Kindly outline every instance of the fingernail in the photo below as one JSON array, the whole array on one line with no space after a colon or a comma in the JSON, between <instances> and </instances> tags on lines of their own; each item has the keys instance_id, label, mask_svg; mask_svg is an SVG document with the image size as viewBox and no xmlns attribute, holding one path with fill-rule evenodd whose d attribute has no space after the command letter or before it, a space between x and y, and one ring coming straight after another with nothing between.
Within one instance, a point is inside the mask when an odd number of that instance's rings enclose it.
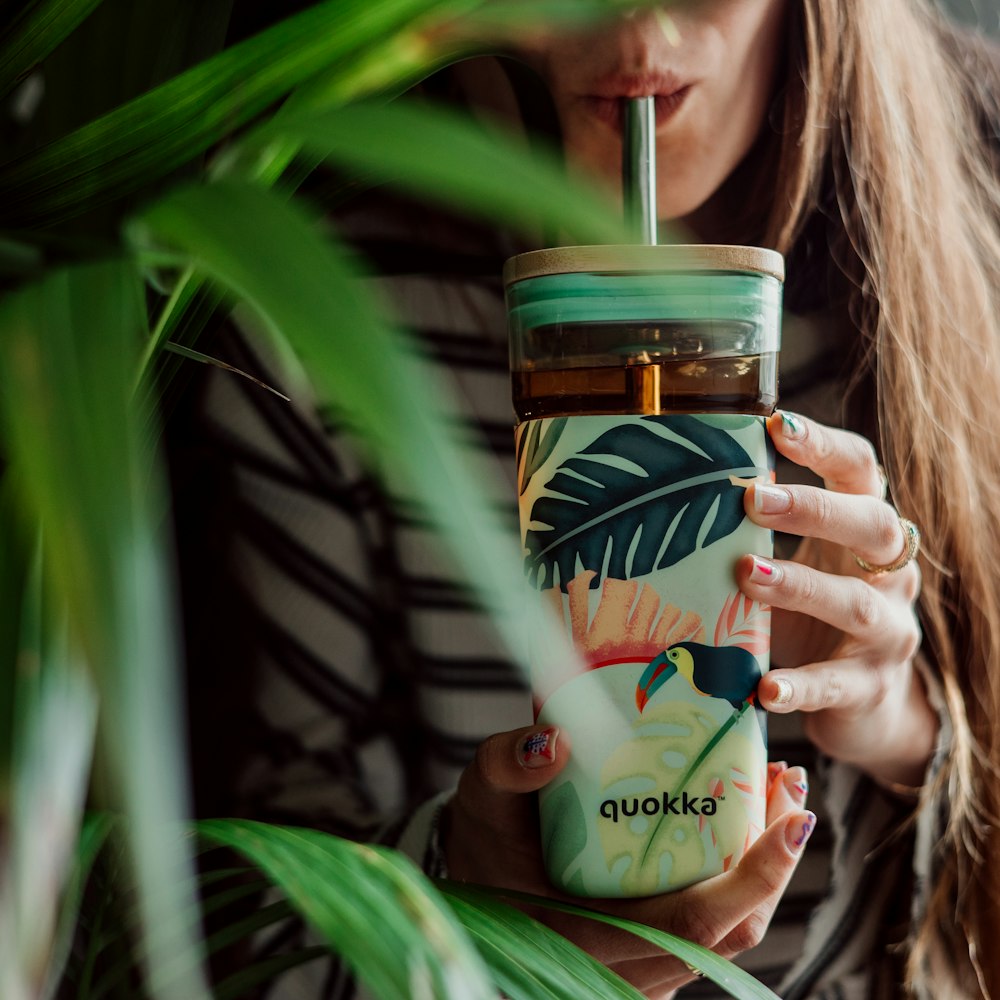
<instances>
[{"instance_id":1,"label":"fingernail","mask_svg":"<svg viewBox=\"0 0 1000 1000\"><path fill-rule=\"evenodd\" d=\"M791 508L792 502L791 494L785 489L774 486L764 485L758 482L753 487L753 505L755 512L767 514L779 514L788 512Z\"/></svg>"},{"instance_id":2,"label":"fingernail","mask_svg":"<svg viewBox=\"0 0 1000 1000\"><path fill-rule=\"evenodd\" d=\"M782 773L782 779L791 798L800 807L804 805L807 797L809 788L807 771L801 767L793 767Z\"/></svg>"},{"instance_id":3,"label":"fingernail","mask_svg":"<svg viewBox=\"0 0 1000 1000\"><path fill-rule=\"evenodd\" d=\"M793 413L785 411L780 411L782 432L785 437L791 439L800 439L805 437L806 430L804 423L800 417Z\"/></svg>"},{"instance_id":4,"label":"fingernail","mask_svg":"<svg viewBox=\"0 0 1000 1000\"><path fill-rule=\"evenodd\" d=\"M750 582L766 585L774 585L781 581L782 575L781 567L777 564L760 556L752 555L753 564L749 577Z\"/></svg>"},{"instance_id":5,"label":"fingernail","mask_svg":"<svg viewBox=\"0 0 1000 1000\"><path fill-rule=\"evenodd\" d=\"M777 761L775 762L769 762L767 766L769 779L774 780L779 775L788 769L789 765L787 761Z\"/></svg>"},{"instance_id":6,"label":"fingernail","mask_svg":"<svg viewBox=\"0 0 1000 1000\"><path fill-rule=\"evenodd\" d=\"M772 681L775 687L775 693L771 700L772 704L781 705L790 703L794 694L792 684L785 677L772 677Z\"/></svg>"},{"instance_id":7,"label":"fingernail","mask_svg":"<svg viewBox=\"0 0 1000 1000\"><path fill-rule=\"evenodd\" d=\"M806 812L804 816L794 818L786 825L786 841L789 849L796 853L802 850L814 829L816 824L816 817L814 813Z\"/></svg>"},{"instance_id":8,"label":"fingernail","mask_svg":"<svg viewBox=\"0 0 1000 1000\"><path fill-rule=\"evenodd\" d=\"M551 727L541 731L530 734L522 741L518 753L518 759L522 766L528 768L536 768L548 766L555 760L556 745L559 733L558 727Z\"/></svg>"}]
</instances>

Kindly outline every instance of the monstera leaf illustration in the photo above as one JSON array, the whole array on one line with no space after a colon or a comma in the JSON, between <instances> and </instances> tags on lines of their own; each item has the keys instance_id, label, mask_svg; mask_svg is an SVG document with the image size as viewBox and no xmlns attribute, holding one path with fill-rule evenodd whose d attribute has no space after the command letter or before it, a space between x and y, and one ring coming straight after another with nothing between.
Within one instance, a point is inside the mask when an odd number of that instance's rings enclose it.
<instances>
[{"instance_id":1,"label":"monstera leaf illustration","mask_svg":"<svg viewBox=\"0 0 1000 1000\"><path fill-rule=\"evenodd\" d=\"M590 586L597 587L605 575L619 580L642 576L671 565L735 531L744 518L743 487L732 483L729 476L750 477L763 472L730 434L693 416L648 416L639 422L623 424L604 433L584 449L564 461L546 485L546 494L536 500L531 509L532 528L526 534L526 570L536 587L555 586L557 574L561 590L583 569L597 573ZM653 428L650 424L662 427L667 434Z\"/></svg>"}]
</instances>

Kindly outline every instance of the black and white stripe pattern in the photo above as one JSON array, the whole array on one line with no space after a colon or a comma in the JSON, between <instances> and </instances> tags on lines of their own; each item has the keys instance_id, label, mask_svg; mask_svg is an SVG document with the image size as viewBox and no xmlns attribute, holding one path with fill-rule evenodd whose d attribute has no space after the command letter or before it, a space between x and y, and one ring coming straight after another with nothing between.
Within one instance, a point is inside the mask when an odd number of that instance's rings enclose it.
<instances>
[{"instance_id":1,"label":"black and white stripe pattern","mask_svg":"<svg viewBox=\"0 0 1000 1000\"><path fill-rule=\"evenodd\" d=\"M253 719L235 809L258 818L314 826L366 839L453 784L484 737L531 721L530 699L491 625L458 579L436 536L414 514L390 476L383 482L358 459L334 401L285 402L238 377L212 370L197 397L197 444L225 466L234 491L226 523L232 535L230 576L240 620L256 656L245 668ZM764 943L740 961L789 1000L892 997L880 983L882 928L897 885L905 883L911 860L908 840L890 841L909 808L848 769L821 765L793 717L771 717L771 757L807 766L814 782L810 805L819 815L818 828ZM490 498L516 518L512 425L500 267L507 248L484 254L481 234L409 212L372 213L368 208L346 218L347 228L383 276L366 280L418 337L422 349L447 378L484 460L496 460L504 494ZM823 324L790 324L782 356L782 404L829 423L842 423L837 375L841 343ZM269 997L317 999L350 995L349 983L331 962L315 962L282 976ZM212 349L231 363L280 387L280 369L255 338L233 328ZM391 827L418 861L426 860L434 811L423 809L415 822ZM696 983L682 990L684 997L718 997L711 983ZM779 479L797 479L802 470L780 468ZM818 902L830 898L806 931ZM261 942L269 950L289 942Z\"/></svg>"}]
</instances>

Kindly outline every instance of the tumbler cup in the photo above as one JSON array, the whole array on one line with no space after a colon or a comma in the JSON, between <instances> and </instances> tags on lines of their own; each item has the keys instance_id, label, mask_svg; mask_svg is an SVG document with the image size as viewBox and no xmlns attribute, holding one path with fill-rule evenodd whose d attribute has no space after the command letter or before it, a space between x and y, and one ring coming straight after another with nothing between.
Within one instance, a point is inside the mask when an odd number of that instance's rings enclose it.
<instances>
[{"instance_id":1,"label":"tumbler cup","mask_svg":"<svg viewBox=\"0 0 1000 1000\"><path fill-rule=\"evenodd\" d=\"M527 615L537 720L560 725L572 748L568 767L539 794L545 869L555 887L581 896L645 896L687 886L733 867L765 827L766 717L755 701L757 683L769 665L770 609L741 595L734 582L734 564L743 553L771 554L772 533L753 524L744 514L744 492L751 481L773 479L773 455L764 422L776 403L783 261L773 250L728 246L591 246L537 251L514 257L505 266L524 565L537 599ZM571 638L586 669L568 676L537 621L550 610Z\"/></svg>"}]
</instances>

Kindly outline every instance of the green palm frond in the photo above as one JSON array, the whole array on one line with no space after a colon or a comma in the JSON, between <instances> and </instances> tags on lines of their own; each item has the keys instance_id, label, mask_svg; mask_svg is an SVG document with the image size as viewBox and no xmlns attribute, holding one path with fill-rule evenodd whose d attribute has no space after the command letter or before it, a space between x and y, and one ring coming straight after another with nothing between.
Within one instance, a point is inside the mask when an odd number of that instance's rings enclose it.
<instances>
[{"instance_id":1,"label":"green palm frond","mask_svg":"<svg viewBox=\"0 0 1000 1000\"><path fill-rule=\"evenodd\" d=\"M532 158L501 135L438 109L382 105L406 86L459 55L505 45L529 19L589 17L618 5L609 0L325 0L219 52L231 5L219 0L175 10L111 0L6 0L0 39L0 94L37 67L51 93L14 143L19 154L0 165L0 269L7 293L0 304L0 656L0 989L5 999L49 1000L69 975L80 1000L143 994L159 1000L207 999L203 960L299 913L326 943L250 962L215 985L216 998L238 997L280 973L335 949L378 996L494 996L497 986L517 998L633 997L634 991L573 946L496 899L447 886L445 897L399 855L314 833L240 821L205 821L199 834L245 854L258 875L196 879L193 839L182 834L190 811L180 695L177 615L169 559L169 519L157 449L157 398L167 351L205 362L196 340L221 308L240 301L256 313L304 391L315 391L357 414L364 444L382 465L400 469L438 523L516 649L521 635L515 618L502 615L522 581L515 544L494 522L469 459L454 441L446 398L402 332L388 323L359 280L366 269L293 195L312 165L327 160L344 176L390 183L506 226L546 227L586 241L615 241L626 237L606 198L565 178L554 156ZM70 946L83 888L112 822L82 811L86 794L120 811L124 847L114 846L111 876L90 876L98 911L82 913L79 951ZM97 82L75 71L118 50L122 64ZM49 838L33 837L55 802L58 821ZM284 892L285 902L263 894L261 873ZM178 49L155 58L161 33ZM734 996L759 997L733 979ZM121 224L126 204L145 205Z\"/></svg>"}]
</instances>

